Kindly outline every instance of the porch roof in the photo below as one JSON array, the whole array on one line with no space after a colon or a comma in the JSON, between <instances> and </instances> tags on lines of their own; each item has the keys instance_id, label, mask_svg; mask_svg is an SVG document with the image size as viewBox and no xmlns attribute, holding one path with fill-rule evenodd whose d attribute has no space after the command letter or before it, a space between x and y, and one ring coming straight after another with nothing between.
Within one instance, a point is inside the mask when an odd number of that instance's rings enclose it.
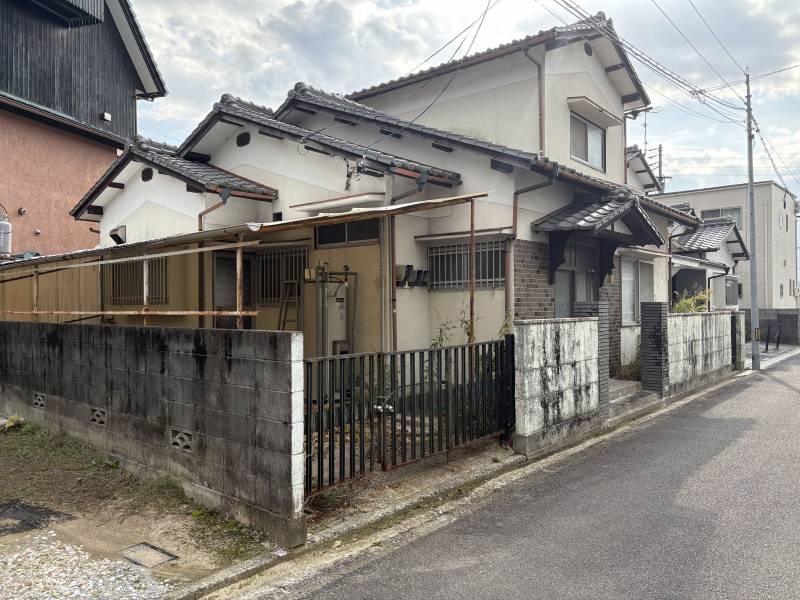
<instances>
[{"instance_id":1,"label":"porch roof","mask_svg":"<svg viewBox=\"0 0 800 600\"><path fill-rule=\"evenodd\" d=\"M726 216L701 220L695 230L673 238L673 251L678 252L711 252L720 250L728 241L733 232L735 239L729 242L740 245L741 252L731 254L735 256L742 256L749 259L749 253L734 221Z\"/></svg>"},{"instance_id":2,"label":"porch roof","mask_svg":"<svg viewBox=\"0 0 800 600\"><path fill-rule=\"evenodd\" d=\"M598 198L588 202L578 201L552 212L534 223L534 230L538 232L586 232L596 236L619 219L632 231L637 244L663 246L664 240L658 229L641 207L637 196L622 195Z\"/></svg>"},{"instance_id":3,"label":"porch roof","mask_svg":"<svg viewBox=\"0 0 800 600\"><path fill-rule=\"evenodd\" d=\"M217 242L222 243L256 239L265 234L303 229L312 227L381 218L468 203L476 199L486 197L487 191L470 194L399 204L374 207L354 208L347 212L331 213L321 213L314 216L264 223L255 222L215 229L169 236L148 240L130 242L109 247L81 250L68 253L39 256L0 262L0 272L21 267L36 266L41 264L115 256L125 256L126 252L147 252L149 259L160 256L151 252L153 249L190 245L202 242ZM93 266L100 263L92 261ZM55 268L72 268L68 266Z\"/></svg>"}]
</instances>

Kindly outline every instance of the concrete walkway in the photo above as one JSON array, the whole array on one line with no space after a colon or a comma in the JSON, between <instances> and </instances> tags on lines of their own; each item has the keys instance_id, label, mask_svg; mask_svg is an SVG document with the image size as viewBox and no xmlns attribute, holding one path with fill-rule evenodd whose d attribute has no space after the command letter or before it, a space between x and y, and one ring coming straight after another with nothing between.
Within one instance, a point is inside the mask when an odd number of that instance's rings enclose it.
<instances>
[{"instance_id":1,"label":"concrete walkway","mask_svg":"<svg viewBox=\"0 0 800 600\"><path fill-rule=\"evenodd\" d=\"M800 356L711 393L707 398L685 404L543 470L496 491L491 501L429 534L400 545L390 552L370 553L335 566L329 573L282 588L280 597L421 599L426 598L521 598L800 598L800 476Z\"/></svg>"}]
</instances>

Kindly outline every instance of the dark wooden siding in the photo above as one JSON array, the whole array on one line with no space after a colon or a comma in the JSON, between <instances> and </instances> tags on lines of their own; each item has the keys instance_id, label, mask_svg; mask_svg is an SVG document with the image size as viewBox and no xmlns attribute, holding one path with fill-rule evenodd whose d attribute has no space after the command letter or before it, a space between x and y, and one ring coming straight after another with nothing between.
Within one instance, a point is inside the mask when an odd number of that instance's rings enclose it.
<instances>
[{"instance_id":1,"label":"dark wooden siding","mask_svg":"<svg viewBox=\"0 0 800 600\"><path fill-rule=\"evenodd\" d=\"M132 138L136 130L136 89L142 89L142 85L107 8L102 23L72 28L65 27L59 20L32 4L18 0L0 0L0 90L70 116L82 122L127 138ZM101 117L102 112L112 113L112 123L105 123Z\"/></svg>"}]
</instances>

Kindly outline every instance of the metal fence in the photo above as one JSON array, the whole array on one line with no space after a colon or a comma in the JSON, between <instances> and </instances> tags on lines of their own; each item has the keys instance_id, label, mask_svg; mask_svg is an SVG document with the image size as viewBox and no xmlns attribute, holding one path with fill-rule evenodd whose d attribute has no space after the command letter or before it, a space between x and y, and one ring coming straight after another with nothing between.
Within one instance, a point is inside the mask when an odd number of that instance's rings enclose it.
<instances>
[{"instance_id":1,"label":"metal fence","mask_svg":"<svg viewBox=\"0 0 800 600\"><path fill-rule=\"evenodd\" d=\"M454 448L478 439L513 427L513 336L507 336L505 340L411 351L353 354L310 359L305 362L305 406L306 492L310 493L378 469L385 470Z\"/></svg>"}]
</instances>

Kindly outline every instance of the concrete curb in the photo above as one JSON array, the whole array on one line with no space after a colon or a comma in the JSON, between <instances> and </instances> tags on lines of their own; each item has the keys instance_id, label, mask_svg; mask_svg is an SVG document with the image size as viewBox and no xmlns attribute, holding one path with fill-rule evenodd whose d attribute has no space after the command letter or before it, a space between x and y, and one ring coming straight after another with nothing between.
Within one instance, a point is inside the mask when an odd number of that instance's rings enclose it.
<instances>
[{"instance_id":1,"label":"concrete curb","mask_svg":"<svg viewBox=\"0 0 800 600\"><path fill-rule=\"evenodd\" d=\"M281 562L292 559L312 549L377 525L384 520L411 510L425 503L451 493L464 486L477 486L508 472L515 471L562 452L568 452L587 442L589 438L605 438L636 420L653 415L661 410L670 410L757 373L751 369L729 375L717 381L665 398L658 398L611 419L610 424L564 443L541 449L528 457L515 453L499 463L493 463L441 488L434 488L414 498L406 500L367 515L356 515L317 534L311 534L306 545L284 554L274 552L239 563L200 580L182 587L165 596L165 600L193 600L253 576ZM774 358L762 365L763 370L800 354L799 350Z\"/></svg>"}]
</instances>

